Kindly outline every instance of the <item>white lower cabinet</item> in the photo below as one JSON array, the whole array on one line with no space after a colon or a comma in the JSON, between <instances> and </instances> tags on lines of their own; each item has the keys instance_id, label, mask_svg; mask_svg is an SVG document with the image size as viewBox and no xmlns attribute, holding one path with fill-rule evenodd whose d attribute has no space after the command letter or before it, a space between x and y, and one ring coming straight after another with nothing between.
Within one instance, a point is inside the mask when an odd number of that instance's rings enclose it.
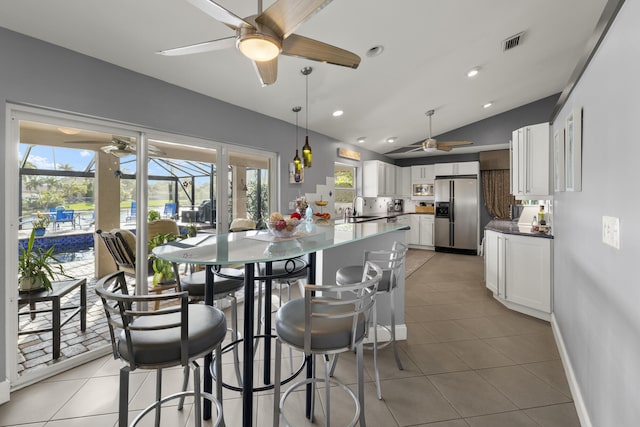
<instances>
[{"instance_id":1,"label":"white lower cabinet","mask_svg":"<svg viewBox=\"0 0 640 427\"><path fill-rule=\"evenodd\" d=\"M409 224L411 228L407 236L407 243L410 245L429 248L433 248L434 244L433 237L434 239L434 219L433 215L410 214L412 215L407 215L409 218Z\"/></svg>"},{"instance_id":2,"label":"white lower cabinet","mask_svg":"<svg viewBox=\"0 0 640 427\"><path fill-rule=\"evenodd\" d=\"M484 243L485 269L485 279L486 287L493 292L495 297L506 306L514 310L549 321L552 310L551 292L552 288L552 259L553 243L552 239L507 234L486 230Z\"/></svg>"},{"instance_id":3,"label":"white lower cabinet","mask_svg":"<svg viewBox=\"0 0 640 427\"><path fill-rule=\"evenodd\" d=\"M427 246L434 246L434 219L433 215L416 215L419 216L420 236L420 245Z\"/></svg>"}]
</instances>

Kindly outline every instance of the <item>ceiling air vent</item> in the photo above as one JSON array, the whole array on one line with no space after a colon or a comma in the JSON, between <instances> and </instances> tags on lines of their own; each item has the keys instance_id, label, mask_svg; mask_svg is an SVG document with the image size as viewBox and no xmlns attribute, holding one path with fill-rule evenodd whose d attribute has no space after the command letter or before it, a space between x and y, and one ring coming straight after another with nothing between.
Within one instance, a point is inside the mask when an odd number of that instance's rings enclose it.
<instances>
[{"instance_id":1,"label":"ceiling air vent","mask_svg":"<svg viewBox=\"0 0 640 427\"><path fill-rule=\"evenodd\" d=\"M507 51L512 49L516 47L521 43L524 33L525 32L521 32L519 33L504 40L503 40L502 44L503 48L503 51Z\"/></svg>"}]
</instances>

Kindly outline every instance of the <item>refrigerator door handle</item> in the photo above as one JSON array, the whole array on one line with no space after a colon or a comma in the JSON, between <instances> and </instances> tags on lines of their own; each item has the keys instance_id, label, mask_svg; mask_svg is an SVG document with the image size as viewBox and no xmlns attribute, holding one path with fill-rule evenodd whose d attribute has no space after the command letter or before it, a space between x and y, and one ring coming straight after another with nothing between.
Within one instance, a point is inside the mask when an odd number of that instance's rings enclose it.
<instances>
[{"instance_id":1,"label":"refrigerator door handle","mask_svg":"<svg viewBox=\"0 0 640 427\"><path fill-rule=\"evenodd\" d=\"M454 180L450 181L450 189L449 210L449 221L451 222L455 222L455 213L454 215L455 207L455 185Z\"/></svg>"}]
</instances>

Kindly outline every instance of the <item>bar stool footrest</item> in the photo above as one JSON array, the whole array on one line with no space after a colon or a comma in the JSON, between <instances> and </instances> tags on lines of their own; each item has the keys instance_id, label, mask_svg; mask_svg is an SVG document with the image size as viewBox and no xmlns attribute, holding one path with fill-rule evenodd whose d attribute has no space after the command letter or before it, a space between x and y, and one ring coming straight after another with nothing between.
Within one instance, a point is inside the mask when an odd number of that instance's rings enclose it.
<instances>
[{"instance_id":1,"label":"bar stool footrest","mask_svg":"<svg viewBox=\"0 0 640 427\"><path fill-rule=\"evenodd\" d=\"M281 381L281 386L290 382L301 373L306 365L306 358L304 358L299 368L288 377ZM241 338L222 347L222 354L229 351L234 347L245 340ZM236 386L226 383L223 380L222 385L226 389L239 392L243 392L242 386ZM271 384L259 387L253 387L253 392L259 392L273 389L275 385ZM209 370L214 381L218 381L215 374L215 356L214 354ZM264 334L262 335L255 335L253 339L260 338L265 339L267 338L276 340L277 336L272 334Z\"/></svg>"}]
</instances>

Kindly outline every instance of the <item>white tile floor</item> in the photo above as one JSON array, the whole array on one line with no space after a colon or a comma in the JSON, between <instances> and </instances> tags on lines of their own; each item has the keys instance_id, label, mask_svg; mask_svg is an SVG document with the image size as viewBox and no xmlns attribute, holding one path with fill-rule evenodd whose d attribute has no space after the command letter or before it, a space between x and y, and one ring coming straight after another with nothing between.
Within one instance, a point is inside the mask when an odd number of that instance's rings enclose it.
<instances>
[{"instance_id":1,"label":"white tile floor","mask_svg":"<svg viewBox=\"0 0 640 427\"><path fill-rule=\"evenodd\" d=\"M366 413L368 426L494 427L543 426L571 427L580 426L549 324L508 310L495 301L484 288L482 258L438 253L407 279L406 320L409 337L400 347L404 371L397 370L390 351L384 350L380 353L383 401L375 397L371 354L365 355ZM0 406L0 426L45 427L71 426L112 427L117 423L118 371L122 363L105 357L14 393L10 402ZM131 373L130 407L132 416L153 400L155 374L142 371ZM351 416L352 405L337 388L332 393L332 424L342 427ZM241 402L239 393L225 391L224 407L227 426L241 426ZM271 426L272 394L263 391L255 400L255 426ZM180 412L168 405L163 412L163 426L191 425L191 405ZM295 393L288 402L287 415L294 426L310 425L302 415L303 393ZM352 354L341 356L335 376L350 385L355 382L355 361ZM166 392L174 391L180 384L182 370L172 369L165 374ZM225 356L225 378L234 378L229 356ZM319 407L315 423L321 426L325 416ZM151 416L140 425L153 425ZM282 370L288 370L286 361Z\"/></svg>"}]
</instances>

